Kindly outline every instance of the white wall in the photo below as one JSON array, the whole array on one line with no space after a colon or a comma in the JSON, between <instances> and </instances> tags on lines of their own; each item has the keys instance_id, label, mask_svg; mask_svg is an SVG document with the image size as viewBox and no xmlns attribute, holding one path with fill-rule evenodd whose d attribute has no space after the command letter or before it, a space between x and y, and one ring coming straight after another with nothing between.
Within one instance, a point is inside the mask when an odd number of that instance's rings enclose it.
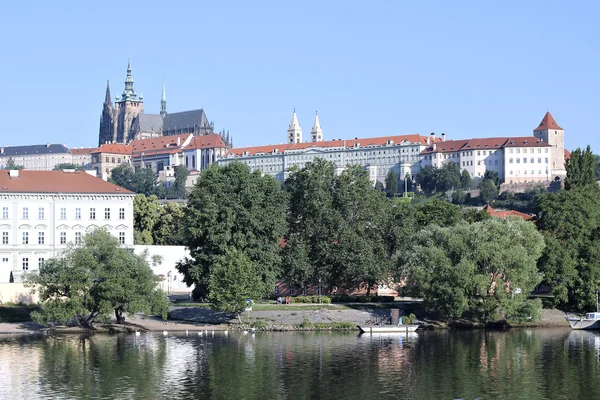
<instances>
[{"instance_id":1,"label":"white wall","mask_svg":"<svg viewBox=\"0 0 600 400\"><path fill-rule=\"evenodd\" d=\"M163 275L165 280L161 282L161 290L173 292L191 292L192 288L188 287L183 281L183 275L179 273L175 267L178 261L190 256L189 250L184 246L170 246L148 245L133 245L135 254L141 255L148 250L148 261L153 270L156 275ZM162 264L155 266L152 265L152 256L157 255L162 256ZM170 271L170 282L167 278Z\"/></svg>"}]
</instances>

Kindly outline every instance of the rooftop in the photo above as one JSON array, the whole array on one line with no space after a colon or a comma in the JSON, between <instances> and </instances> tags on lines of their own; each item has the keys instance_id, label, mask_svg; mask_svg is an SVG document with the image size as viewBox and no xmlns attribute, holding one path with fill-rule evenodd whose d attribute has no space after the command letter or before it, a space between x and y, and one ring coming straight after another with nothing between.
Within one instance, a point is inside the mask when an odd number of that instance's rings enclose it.
<instances>
[{"instance_id":1,"label":"rooftop","mask_svg":"<svg viewBox=\"0 0 600 400\"><path fill-rule=\"evenodd\" d=\"M535 131L540 130L547 130L551 129L560 130L565 130L559 126L554 119L548 110L543 118L538 127L534 129Z\"/></svg>"},{"instance_id":2,"label":"rooftop","mask_svg":"<svg viewBox=\"0 0 600 400\"><path fill-rule=\"evenodd\" d=\"M6 157L10 156L14 157L17 156L34 155L57 154L71 154L70 150L65 146L61 144L49 144L34 145L18 146L9 146L0 148L0 156L4 156Z\"/></svg>"},{"instance_id":3,"label":"rooftop","mask_svg":"<svg viewBox=\"0 0 600 400\"><path fill-rule=\"evenodd\" d=\"M2 170L0 173L0 191L7 193L58 193L103 194L133 194L133 192L93 176L83 171L67 172L63 170L59 171L40 171L26 170L14 171Z\"/></svg>"},{"instance_id":4,"label":"rooftop","mask_svg":"<svg viewBox=\"0 0 600 400\"><path fill-rule=\"evenodd\" d=\"M109 144L104 144L95 149L92 153L100 153L119 154L123 154L130 155L132 152L132 145L126 145L119 143L111 143Z\"/></svg>"}]
</instances>

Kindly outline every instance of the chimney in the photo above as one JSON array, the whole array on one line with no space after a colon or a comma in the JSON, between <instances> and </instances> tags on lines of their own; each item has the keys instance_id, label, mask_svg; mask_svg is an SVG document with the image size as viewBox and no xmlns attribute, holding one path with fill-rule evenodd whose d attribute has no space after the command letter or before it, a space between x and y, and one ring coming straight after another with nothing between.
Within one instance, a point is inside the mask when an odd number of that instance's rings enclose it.
<instances>
[{"instance_id":1,"label":"chimney","mask_svg":"<svg viewBox=\"0 0 600 400\"><path fill-rule=\"evenodd\" d=\"M181 144L181 139L178 135L177 140L177 146L180 146Z\"/></svg>"},{"instance_id":2,"label":"chimney","mask_svg":"<svg viewBox=\"0 0 600 400\"><path fill-rule=\"evenodd\" d=\"M50 147L50 143L47 143L46 146L48 149Z\"/></svg>"},{"instance_id":3,"label":"chimney","mask_svg":"<svg viewBox=\"0 0 600 400\"><path fill-rule=\"evenodd\" d=\"M433 143L433 144L432 148L434 152L436 149L436 143Z\"/></svg>"},{"instance_id":4,"label":"chimney","mask_svg":"<svg viewBox=\"0 0 600 400\"><path fill-rule=\"evenodd\" d=\"M446 138L446 134L444 133L442 133L441 136L443 142L445 142Z\"/></svg>"},{"instance_id":5,"label":"chimney","mask_svg":"<svg viewBox=\"0 0 600 400\"><path fill-rule=\"evenodd\" d=\"M19 176L19 170L9 170L9 177L12 178L18 178Z\"/></svg>"},{"instance_id":6,"label":"chimney","mask_svg":"<svg viewBox=\"0 0 600 400\"><path fill-rule=\"evenodd\" d=\"M427 137L426 140L428 147L430 144L430 137Z\"/></svg>"},{"instance_id":7,"label":"chimney","mask_svg":"<svg viewBox=\"0 0 600 400\"><path fill-rule=\"evenodd\" d=\"M433 131L430 135L432 139L432 141L435 140L435 134Z\"/></svg>"}]
</instances>

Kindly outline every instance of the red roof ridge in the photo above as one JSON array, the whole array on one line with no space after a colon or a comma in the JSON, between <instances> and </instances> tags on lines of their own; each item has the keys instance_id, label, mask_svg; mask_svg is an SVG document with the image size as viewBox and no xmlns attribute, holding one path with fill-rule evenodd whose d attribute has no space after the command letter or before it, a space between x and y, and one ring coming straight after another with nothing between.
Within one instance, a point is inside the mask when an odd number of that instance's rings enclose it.
<instances>
[{"instance_id":1,"label":"red roof ridge","mask_svg":"<svg viewBox=\"0 0 600 400\"><path fill-rule=\"evenodd\" d=\"M534 129L534 131L543 130L553 129L558 130L565 130L559 126L549 111L547 111L543 118L538 127Z\"/></svg>"}]
</instances>

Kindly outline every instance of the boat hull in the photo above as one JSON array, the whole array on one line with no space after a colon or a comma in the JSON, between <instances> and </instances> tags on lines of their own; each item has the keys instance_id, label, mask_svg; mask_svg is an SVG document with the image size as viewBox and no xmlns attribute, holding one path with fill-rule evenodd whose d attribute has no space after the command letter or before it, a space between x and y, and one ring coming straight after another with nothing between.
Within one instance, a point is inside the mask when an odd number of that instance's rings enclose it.
<instances>
[{"instance_id":1,"label":"boat hull","mask_svg":"<svg viewBox=\"0 0 600 400\"><path fill-rule=\"evenodd\" d=\"M572 329L577 330L600 330L600 320L593 320L580 318L576 318L568 317L566 319L570 325Z\"/></svg>"},{"instance_id":2,"label":"boat hull","mask_svg":"<svg viewBox=\"0 0 600 400\"><path fill-rule=\"evenodd\" d=\"M356 325L359 329L361 334L364 333L378 333L401 332L399 333L408 332L415 332L420 325L399 325L395 326L389 325L382 325L366 326Z\"/></svg>"}]
</instances>

